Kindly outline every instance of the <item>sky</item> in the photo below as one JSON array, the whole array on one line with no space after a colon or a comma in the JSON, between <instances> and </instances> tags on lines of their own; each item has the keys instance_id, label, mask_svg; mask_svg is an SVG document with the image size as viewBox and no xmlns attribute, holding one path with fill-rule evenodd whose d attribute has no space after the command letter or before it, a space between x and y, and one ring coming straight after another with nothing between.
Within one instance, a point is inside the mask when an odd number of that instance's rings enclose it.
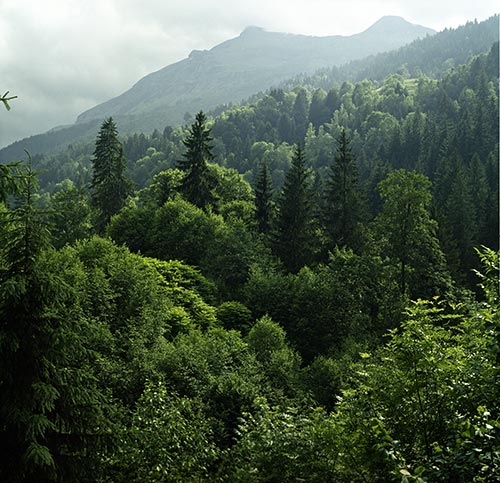
<instances>
[{"instance_id":1,"label":"sky","mask_svg":"<svg viewBox=\"0 0 500 483\"><path fill-rule=\"evenodd\" d=\"M483 20L498 12L498 0L399 0L103 0L0 0L0 95L7 91L19 97L11 102L12 110L8 112L0 105L0 147L27 136L43 132L60 125L73 123L80 113L127 90L143 76L184 58L194 49L209 49L223 41L238 36L245 27L253 25L267 30L320 36L331 35L349 35L363 31L384 15L398 15L413 23L439 30L456 27L470 20Z\"/></svg>"}]
</instances>

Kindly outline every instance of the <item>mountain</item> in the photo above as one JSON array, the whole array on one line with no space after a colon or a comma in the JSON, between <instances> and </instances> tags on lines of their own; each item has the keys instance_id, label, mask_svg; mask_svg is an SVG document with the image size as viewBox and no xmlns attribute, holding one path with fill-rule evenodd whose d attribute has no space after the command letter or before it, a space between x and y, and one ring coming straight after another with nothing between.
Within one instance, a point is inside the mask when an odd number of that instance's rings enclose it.
<instances>
[{"instance_id":1,"label":"mountain","mask_svg":"<svg viewBox=\"0 0 500 483\"><path fill-rule=\"evenodd\" d=\"M493 44L499 41L499 15L495 15L481 22L468 22L464 25L454 29L447 29L435 35L419 39L398 49L373 55L359 60L355 60L339 67L335 66L317 71L312 75L300 75L289 79L277 87L287 90L291 89L297 85L307 85L311 87L320 87L328 89L334 84L346 81L356 82L366 79L381 81L389 75L402 71L411 77L417 77L423 74L429 77L438 79L445 75L450 68L467 63L471 57L488 51Z\"/></svg>"},{"instance_id":2,"label":"mountain","mask_svg":"<svg viewBox=\"0 0 500 483\"><path fill-rule=\"evenodd\" d=\"M387 16L382 18L365 31L351 36L338 36L318 37L265 31L258 27L248 27L236 38L224 42L209 50L191 52L188 58L168 66L141 79L128 91L81 114L75 125L65 126L16 142L0 151L0 161L7 161L23 155L23 148L28 149L32 154L49 152L66 147L70 143L85 141L95 138L99 125L105 117L114 116L121 133L146 132L183 122L186 112L195 113L201 109L209 110L223 104L240 101L300 73L311 74L319 68L338 66L353 60L397 48L414 40L435 33L430 29L409 23L400 17Z\"/></svg>"},{"instance_id":3,"label":"mountain","mask_svg":"<svg viewBox=\"0 0 500 483\"><path fill-rule=\"evenodd\" d=\"M244 30L239 37L226 41L207 51L193 51L188 58L146 76L123 94L85 112L78 117L77 124L112 115L121 121L122 129L128 132L141 130L149 131L167 124L175 125L182 122L185 113L211 109L223 103L238 102L259 91L264 90L279 82L299 73L311 73L322 67L338 65L373 54L394 49L435 31L409 23L399 17L383 17L366 31L352 36L337 36L319 37L270 32L257 27L250 27Z\"/></svg>"}]
</instances>

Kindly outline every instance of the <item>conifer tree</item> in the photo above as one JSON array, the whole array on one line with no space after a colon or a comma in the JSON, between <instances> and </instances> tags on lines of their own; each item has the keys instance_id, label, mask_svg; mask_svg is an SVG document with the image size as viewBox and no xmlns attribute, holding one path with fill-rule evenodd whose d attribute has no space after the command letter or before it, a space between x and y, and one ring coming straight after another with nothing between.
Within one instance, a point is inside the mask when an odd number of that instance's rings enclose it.
<instances>
[{"instance_id":1,"label":"conifer tree","mask_svg":"<svg viewBox=\"0 0 500 483\"><path fill-rule=\"evenodd\" d=\"M56 257L50 246L50 234L44 219L46 215L35 206L36 179L30 163L18 173L19 194L17 207L2 214L0 236L0 349L1 356L0 365L0 481L18 482L59 481L82 481L83 472L92 470L91 455L96 456L94 443L100 439L99 432L105 430L105 422L101 419L103 402L89 368L91 356L85 342L90 330L82 316L76 293L60 276L60 270L47 268Z\"/></svg>"},{"instance_id":2,"label":"conifer tree","mask_svg":"<svg viewBox=\"0 0 500 483\"><path fill-rule=\"evenodd\" d=\"M178 162L178 167L185 173L181 186L181 191L187 201L203 209L210 205L214 205L216 200L213 190L215 184L210 174L207 162L212 160L214 156L212 152L213 146L210 144L213 139L210 134L210 129L206 127L206 116L201 110L196 116L195 121L191 126L187 138L182 142L187 149L184 155L184 159Z\"/></svg>"},{"instance_id":3,"label":"conifer tree","mask_svg":"<svg viewBox=\"0 0 500 483\"><path fill-rule=\"evenodd\" d=\"M323 222L330 245L330 249L336 245L341 246L347 246L353 248L359 245L359 226L363 213L361 196L358 184L358 168L345 129L343 129L337 142L337 151L330 169L330 175L326 182Z\"/></svg>"},{"instance_id":4,"label":"conifer tree","mask_svg":"<svg viewBox=\"0 0 500 483\"><path fill-rule=\"evenodd\" d=\"M262 233L268 233L271 227L272 209L273 205L272 198L273 192L272 181L267 162L263 161L260 166L255 185L255 199L256 215L259 231Z\"/></svg>"},{"instance_id":5,"label":"conifer tree","mask_svg":"<svg viewBox=\"0 0 500 483\"><path fill-rule=\"evenodd\" d=\"M297 272L311 260L312 250L312 215L311 198L309 174L306 168L304 153L299 143L295 148L290 168L286 175L282 192L278 203L279 205L275 243L275 250L289 272Z\"/></svg>"},{"instance_id":6,"label":"conifer tree","mask_svg":"<svg viewBox=\"0 0 500 483\"><path fill-rule=\"evenodd\" d=\"M109 222L112 216L118 212L124 205L127 198L131 193L132 189L132 182L125 176L126 164L126 160L123 147L118 138L118 132L115 123L111 117L103 122L97 138L92 165L91 200L93 205L98 211L97 231L102 232L104 228Z\"/></svg>"},{"instance_id":7,"label":"conifer tree","mask_svg":"<svg viewBox=\"0 0 500 483\"><path fill-rule=\"evenodd\" d=\"M0 164L0 203L3 203L7 204L9 194L18 194L18 185L16 182L16 170L19 163L15 162L15 163L4 164Z\"/></svg>"},{"instance_id":8,"label":"conifer tree","mask_svg":"<svg viewBox=\"0 0 500 483\"><path fill-rule=\"evenodd\" d=\"M293 118L295 126L295 141L302 143L304 139L308 125L309 115L309 103L307 95L307 91L303 88L299 88L293 107Z\"/></svg>"},{"instance_id":9,"label":"conifer tree","mask_svg":"<svg viewBox=\"0 0 500 483\"><path fill-rule=\"evenodd\" d=\"M48 246L48 237L45 225L39 222L40 218L34 205L35 177L29 165L26 172L18 178L20 203L14 210L6 212L2 217L1 241L3 264L0 271L0 350L2 357L0 368L0 427L1 454L4 459L0 465L0 476L4 482L13 477L23 480L23 472L29 473L32 465L47 468L53 467L54 463L51 455L40 441L50 425L44 414L43 408L50 405L52 387L43 383L40 372L46 369L36 362L46 339L43 335L46 325L37 303L42 287L36 268L36 260L41 250ZM37 394L31 387L38 382L42 391Z\"/></svg>"}]
</instances>

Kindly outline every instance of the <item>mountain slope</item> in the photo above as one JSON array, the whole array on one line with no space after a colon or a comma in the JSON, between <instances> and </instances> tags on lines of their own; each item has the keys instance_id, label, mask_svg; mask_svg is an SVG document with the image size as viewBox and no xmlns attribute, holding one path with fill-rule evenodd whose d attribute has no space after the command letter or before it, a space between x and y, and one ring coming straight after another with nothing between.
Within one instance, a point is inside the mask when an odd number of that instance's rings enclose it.
<instances>
[{"instance_id":1,"label":"mountain slope","mask_svg":"<svg viewBox=\"0 0 500 483\"><path fill-rule=\"evenodd\" d=\"M470 22L456 29L447 29L437 34L420 39L398 49L329 69L320 69L318 76L312 75L295 76L291 81L282 83L284 89L291 85L305 84L314 87L331 87L334 83L350 80L354 81L365 78L380 79L406 66L412 75L418 75L418 71L427 75L440 77L450 66L464 63L472 56L489 51L493 43L498 41L498 15L481 22ZM70 144L94 140L102 119L96 118L85 123L81 118L79 123L18 141L0 151L0 163L22 158L26 148L31 154L56 152L65 148ZM121 134L133 132L134 116L119 116L117 123ZM367 30L371 35L386 24L389 19L385 18ZM167 123L161 122L154 126L161 130ZM148 129L137 128L135 132L147 132ZM203 106L197 105L193 112ZM247 34L251 34L253 29L248 29ZM278 86L279 82L273 82L274 87ZM224 46L227 42L218 47Z\"/></svg>"},{"instance_id":2,"label":"mountain slope","mask_svg":"<svg viewBox=\"0 0 500 483\"><path fill-rule=\"evenodd\" d=\"M127 132L152 130L156 127L182 122L185 113L211 109L222 103L237 102L261 90L299 73L311 73L321 67L338 65L373 54L393 49L434 32L427 28L411 24L399 17L384 17L363 33L345 37L341 36L317 37L270 32L254 27L247 28L240 36L220 44L208 51L193 51L188 58L164 68L145 77L123 94L85 112L78 117L77 123L82 123L112 115L121 121L122 129Z\"/></svg>"},{"instance_id":3,"label":"mountain slope","mask_svg":"<svg viewBox=\"0 0 500 483\"><path fill-rule=\"evenodd\" d=\"M446 29L438 34L417 40L396 50L377 54L361 60L356 60L342 66L319 70L313 75L300 75L287 80L279 86L286 90L298 85L328 88L335 83L340 83L347 80L357 82L366 79L381 81L388 76L397 72L401 69L406 70L412 78L424 74L432 78L440 78L452 67L467 63L471 57L488 51L492 44L499 41L499 32L498 28L499 16L495 15L479 23L475 20L455 29Z\"/></svg>"}]
</instances>

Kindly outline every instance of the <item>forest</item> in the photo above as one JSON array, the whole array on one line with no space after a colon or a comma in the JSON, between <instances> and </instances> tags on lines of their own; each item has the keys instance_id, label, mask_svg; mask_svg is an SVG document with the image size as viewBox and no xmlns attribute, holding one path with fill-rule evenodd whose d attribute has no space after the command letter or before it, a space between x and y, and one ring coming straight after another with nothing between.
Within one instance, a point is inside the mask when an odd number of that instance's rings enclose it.
<instances>
[{"instance_id":1,"label":"forest","mask_svg":"<svg viewBox=\"0 0 500 483\"><path fill-rule=\"evenodd\" d=\"M186 125L121 137L113 118L104 119L94 142L71 145L61 152L0 164L0 480L12 482L430 482L494 482L500 479L500 458L499 173L499 42L441 73L402 65L388 74L338 82L323 72L305 82L280 86L238 105L188 116Z\"/></svg>"}]
</instances>

